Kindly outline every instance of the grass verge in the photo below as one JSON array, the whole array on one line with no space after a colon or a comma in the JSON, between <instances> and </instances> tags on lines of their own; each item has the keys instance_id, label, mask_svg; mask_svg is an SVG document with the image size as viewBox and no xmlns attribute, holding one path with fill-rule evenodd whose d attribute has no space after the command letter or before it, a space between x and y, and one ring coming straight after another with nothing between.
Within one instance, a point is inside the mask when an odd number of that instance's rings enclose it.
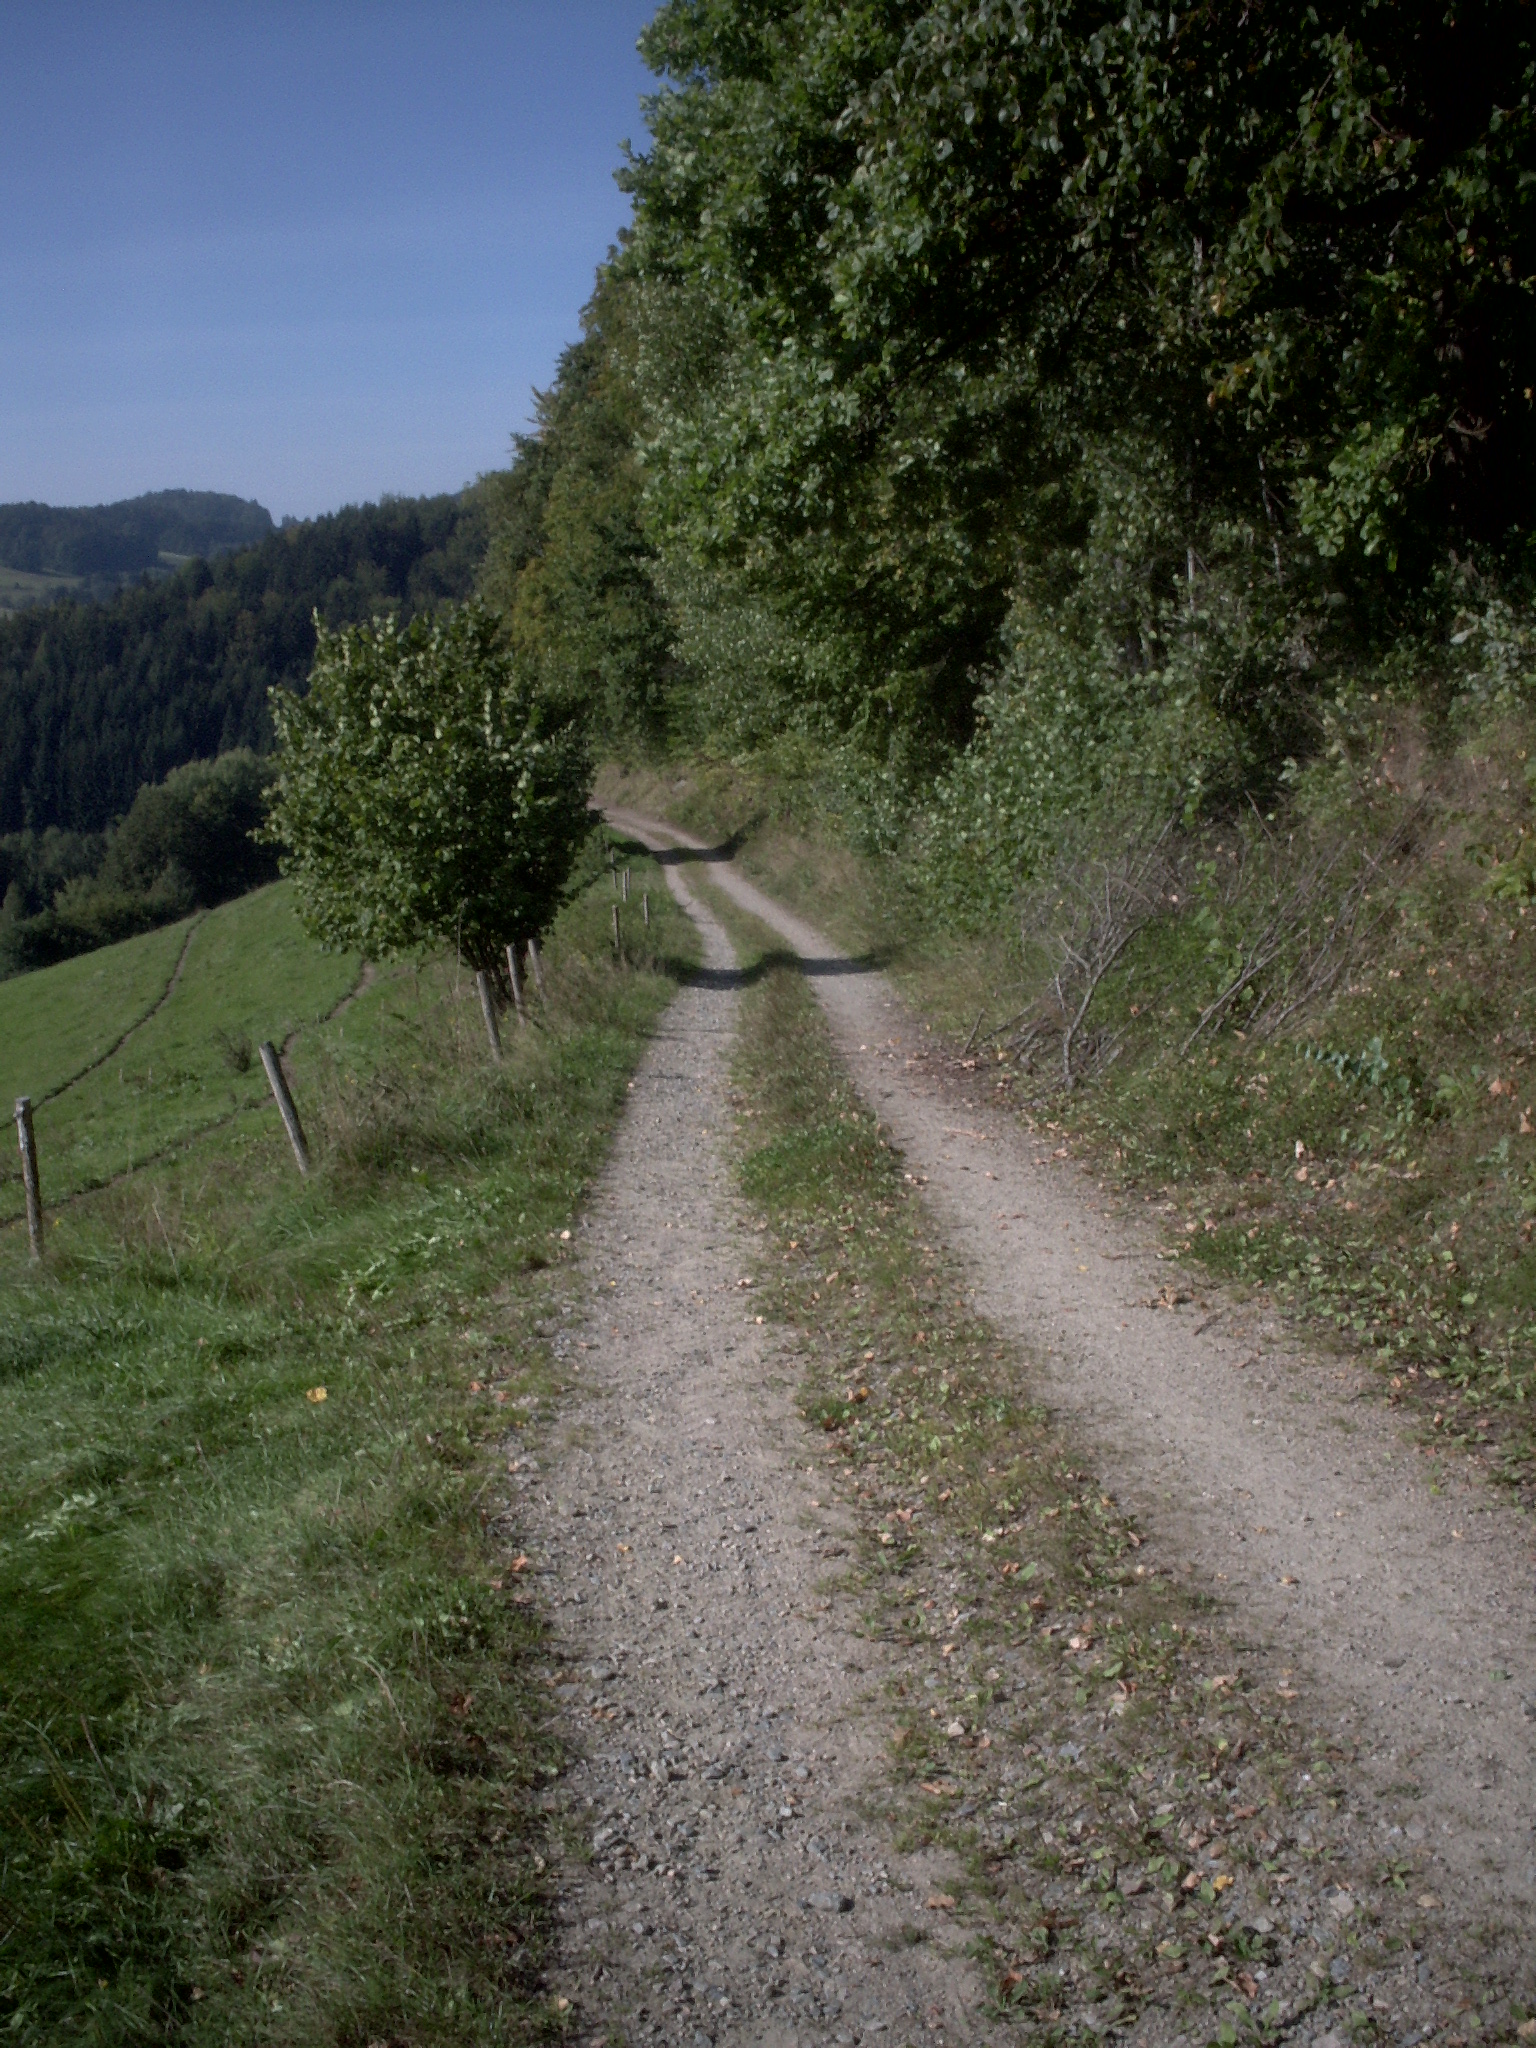
<instances>
[{"instance_id":1,"label":"grass verge","mask_svg":"<svg viewBox=\"0 0 1536 2048\"><path fill-rule=\"evenodd\" d=\"M964 1891L926 1910L963 1917L994 1988L994 2007L1053 2044L1139 2030L1138 2037L1274 2043L1303 2027L1362 2042L1445 2025L1452 2041L1508 2039L1528 2016L1511 1987L1518 1969L1493 1936L1445 1930L1445 1902L1428 1889L1409 1836L1416 1788L1405 1782L1385 1801L1364 1794L1349 1751L1312 1722L1291 1680L1237 1640L1232 1625L1143 1559L1141 1534L1031 1393L1032 1368L969 1308L964 1279L875 1122L849 1086L808 986L771 937L710 890L749 974L735 1072L740 1184L767 1227L758 1302L800 1342L806 1423L819 1434L829 1484L849 1495L863 1530L851 1586L871 1632L896 1645L887 1825L905 1839L944 1842L967 1869Z\"/></svg>"},{"instance_id":2,"label":"grass verge","mask_svg":"<svg viewBox=\"0 0 1536 2048\"><path fill-rule=\"evenodd\" d=\"M489 1065L472 986L443 963L381 974L300 1071L317 1172L300 1184L273 1114L240 1116L157 1166L69 1206L34 1272L14 1231L0 1243L0 1407L8 1453L0 1495L0 2029L25 2043L497 2043L540 2038L560 2023L539 1988L546 1922L537 1790L561 1763L529 1664L542 1628L504 1521L507 1437L560 1392L541 1334L571 1216L604 1152L633 1065L695 947L654 874L650 931L631 920L621 961L610 943L611 887L594 854L587 884L550 937L550 1002L527 1032L506 1027L506 1064ZM265 970L248 954L247 983L230 991L236 1025Z\"/></svg>"}]
</instances>

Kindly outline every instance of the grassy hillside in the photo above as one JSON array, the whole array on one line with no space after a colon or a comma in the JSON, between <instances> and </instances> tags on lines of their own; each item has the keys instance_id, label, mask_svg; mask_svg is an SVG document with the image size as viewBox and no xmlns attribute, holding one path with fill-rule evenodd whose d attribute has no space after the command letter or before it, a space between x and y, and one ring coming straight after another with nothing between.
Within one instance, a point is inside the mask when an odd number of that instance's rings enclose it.
<instances>
[{"instance_id":1,"label":"grassy hillside","mask_svg":"<svg viewBox=\"0 0 1536 2048\"><path fill-rule=\"evenodd\" d=\"M28 1267L22 1230L0 1237L0 1815L0 2031L18 2043L514 2043L556 2035L559 2018L538 1984L545 1930L540 1792L561 1761L542 1724L538 1622L496 1517L508 1499L505 1440L567 1373L545 1340L561 1300L562 1235L603 1153L633 1065L693 943L654 872L650 931L631 919L622 962L610 945L611 888L595 863L546 947L550 1000L491 1066L472 988L448 960L387 968L333 1022L301 1030L289 1062L317 1165L301 1182L256 1077L223 1065L223 1043L322 1016L356 969L304 945L281 888L239 902L198 923L174 995L95 1082L104 1153L238 1109L158 1165L62 1207L41 1269ZM5 986L38 1070L57 1029L54 1076L101 1042L80 1026L115 991L150 995L187 927ZM59 1159L68 1091L38 1118L45 1170ZM89 1125L82 1093L72 1127L82 1172Z\"/></svg>"},{"instance_id":2,"label":"grassy hillside","mask_svg":"<svg viewBox=\"0 0 1536 2048\"><path fill-rule=\"evenodd\" d=\"M0 1100L31 1093L46 1200L55 1201L97 1186L179 1141L268 1101L267 1085L254 1049L265 1038L277 1043L326 1017L357 983L361 964L355 957L324 954L303 936L286 883L262 889L205 915L0 985ZM0 1191L0 1220L15 1219L24 1209L18 1168L9 1163ZM301 1039L293 1053L301 1065L308 1050Z\"/></svg>"}]
</instances>

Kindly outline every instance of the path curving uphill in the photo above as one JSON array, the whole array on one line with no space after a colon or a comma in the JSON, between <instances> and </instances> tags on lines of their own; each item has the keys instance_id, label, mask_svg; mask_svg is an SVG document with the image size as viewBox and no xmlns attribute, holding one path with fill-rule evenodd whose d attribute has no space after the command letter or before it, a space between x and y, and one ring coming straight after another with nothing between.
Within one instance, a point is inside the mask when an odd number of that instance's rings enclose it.
<instances>
[{"instance_id":1,"label":"path curving uphill","mask_svg":"<svg viewBox=\"0 0 1536 2048\"><path fill-rule=\"evenodd\" d=\"M1529 1930L1536 1905L1536 1552L1529 1523L1474 1479L1432 1495L1415 1447L1379 1401L1367 1369L1304 1356L1276 1321L1201 1284L1204 1303L1161 1308L1170 1269L1120 1215L1096 1205L1094 1185L1003 1112L956 1101L928 1059L922 1031L881 974L864 970L740 874L728 855L663 822L609 809L611 824L663 853L671 877L689 864L783 938L804 961L857 1084L917 1173L949 1240L969 1257L977 1307L1036 1358L1044 1396L1069 1417L1114 1493L1133 1506L1161 1556L1218 1601L1260 1662L1299 1693L1311 1723L1351 1735L1378 1790L1409 1777L1422 1789L1411 1833L1440 1866L1443 1888L1469 1920L1487 1914Z\"/></svg>"}]
</instances>

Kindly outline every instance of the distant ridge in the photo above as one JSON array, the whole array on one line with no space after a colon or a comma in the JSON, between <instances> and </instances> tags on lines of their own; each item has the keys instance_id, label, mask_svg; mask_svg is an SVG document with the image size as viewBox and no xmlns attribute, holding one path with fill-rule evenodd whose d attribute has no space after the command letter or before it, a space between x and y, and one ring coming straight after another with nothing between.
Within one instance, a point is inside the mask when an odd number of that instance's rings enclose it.
<instances>
[{"instance_id":1,"label":"distant ridge","mask_svg":"<svg viewBox=\"0 0 1536 2048\"><path fill-rule=\"evenodd\" d=\"M265 540L275 529L271 514L260 503L210 491L166 490L95 507L55 507L31 501L0 505L0 566L22 574L71 579L123 578L172 567L189 556L211 557Z\"/></svg>"}]
</instances>

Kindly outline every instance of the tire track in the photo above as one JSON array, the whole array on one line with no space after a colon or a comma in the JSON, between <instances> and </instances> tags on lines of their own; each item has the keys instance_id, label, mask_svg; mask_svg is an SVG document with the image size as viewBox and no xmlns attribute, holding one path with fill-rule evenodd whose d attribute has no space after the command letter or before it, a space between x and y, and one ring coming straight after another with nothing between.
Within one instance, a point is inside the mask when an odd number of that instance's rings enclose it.
<instances>
[{"instance_id":1,"label":"tire track","mask_svg":"<svg viewBox=\"0 0 1536 2048\"><path fill-rule=\"evenodd\" d=\"M167 983L155 1001L102 1053L68 1078L35 1099L34 1107L40 1107L56 1099L107 1063L133 1035L152 1020L170 998L180 979L193 939L206 917L207 912L199 912L194 916Z\"/></svg>"},{"instance_id":2,"label":"tire track","mask_svg":"<svg viewBox=\"0 0 1536 2048\"><path fill-rule=\"evenodd\" d=\"M667 879L705 938L705 969L671 1007L632 1085L628 1110L580 1237L589 1309L553 1343L579 1391L540 1470L517 1458L514 1522L552 1622L554 1661L548 1674L575 1757L553 1798L569 1848L559 1872L561 1939L552 1981L579 2041L795 2048L830 2041L989 2043L1009 2037L981 2012L984 1985L938 1900L956 1885L942 1852L900 1853L864 1813L883 1782L883 1736L874 1707L891 1652L858 1634L855 1605L821 1582L851 1539L848 1517L813 1497L789 1363L749 1304L750 1238L732 1196L722 1139L738 976L729 940L673 869Z\"/></svg>"},{"instance_id":3,"label":"tire track","mask_svg":"<svg viewBox=\"0 0 1536 2048\"><path fill-rule=\"evenodd\" d=\"M1381 1407L1369 1369L1304 1356L1276 1318L1233 1300L1218 1319L1219 1291L1201 1280L1202 1304L1156 1313L1169 1269L1094 1199L1093 1184L1051 1158L1011 1114L954 1100L926 1065L931 1046L883 976L860 966L738 873L728 855L669 825L614 809L609 822L654 847L672 847L799 953L861 1091L903 1150L949 1236L969 1256L978 1308L1035 1355L1045 1393L1094 1442L1106 1479L1160 1546L1238 1624L1258 1657L1291 1668L1313 1724L1345 1730L1360 1746L1377 1789L1410 1778L1423 1792L1413 1834L1443 1867L1443 1882L1470 1919L1487 1911L1529 1933L1536 1901L1536 1553L1528 1525L1479 1483L1456 1479L1435 1493L1401 1427Z\"/></svg>"}]
</instances>

